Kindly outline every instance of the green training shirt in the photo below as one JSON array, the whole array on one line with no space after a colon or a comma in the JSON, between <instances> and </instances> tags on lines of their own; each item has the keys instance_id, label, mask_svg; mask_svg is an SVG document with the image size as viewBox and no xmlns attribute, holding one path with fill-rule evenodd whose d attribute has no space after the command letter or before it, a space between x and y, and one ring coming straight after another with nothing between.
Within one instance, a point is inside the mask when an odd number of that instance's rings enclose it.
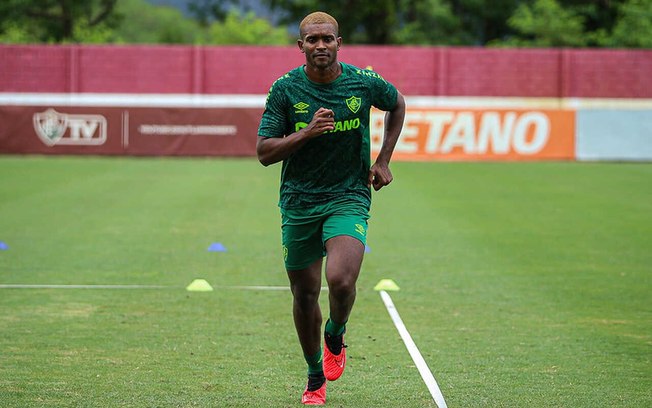
<instances>
[{"instance_id":1,"label":"green training shirt","mask_svg":"<svg viewBox=\"0 0 652 408\"><path fill-rule=\"evenodd\" d=\"M393 110L397 101L397 89L373 71L361 69L341 62L342 74L330 84L320 84L309 80L302 66L295 68L274 82L269 91L258 132L261 137L285 137L307 126L316 111L322 107L334 111L335 129L309 141L282 163L279 207L288 209L305 208L345 195L369 205L371 201L371 192L367 185L370 166L370 110L372 106L384 111Z\"/></svg>"}]
</instances>

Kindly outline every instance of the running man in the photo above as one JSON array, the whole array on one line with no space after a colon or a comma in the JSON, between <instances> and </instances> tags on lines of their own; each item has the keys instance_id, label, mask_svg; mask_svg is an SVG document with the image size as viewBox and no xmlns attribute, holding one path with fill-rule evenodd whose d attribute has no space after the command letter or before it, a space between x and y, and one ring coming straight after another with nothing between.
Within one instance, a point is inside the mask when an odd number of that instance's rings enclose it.
<instances>
[{"instance_id":1,"label":"running man","mask_svg":"<svg viewBox=\"0 0 652 408\"><path fill-rule=\"evenodd\" d=\"M404 99L394 86L375 73L338 61L338 51L342 44L337 21L326 13L316 12L306 16L300 24L299 50L305 54L305 64L290 71L274 82L269 92L258 132L257 153L260 162L265 166L282 161L279 207L281 211L283 255L293 297L293 317L300 344L308 367L308 382L302 397L302 404L321 405L325 403L327 382L340 378L346 363L344 335L356 295L356 285L364 254L371 198L371 186L377 191L393 181L389 163L403 124L405 109ZM371 166L370 151L370 110L372 106L386 112L383 144L375 163ZM322 315L318 301L320 293L323 257L327 255L325 275L329 290L329 316L324 328L324 350L321 346Z\"/></svg>"}]
</instances>

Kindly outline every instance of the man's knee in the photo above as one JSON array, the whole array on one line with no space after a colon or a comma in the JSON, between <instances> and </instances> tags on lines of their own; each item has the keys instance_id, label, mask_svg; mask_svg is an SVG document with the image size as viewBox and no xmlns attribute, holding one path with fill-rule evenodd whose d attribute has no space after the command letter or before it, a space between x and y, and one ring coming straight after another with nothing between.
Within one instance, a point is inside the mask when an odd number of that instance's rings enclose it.
<instances>
[{"instance_id":1,"label":"man's knee","mask_svg":"<svg viewBox=\"0 0 652 408\"><path fill-rule=\"evenodd\" d=\"M312 289L301 288L296 286L292 286L292 291L294 302L300 306L303 309L315 307L318 303L320 291L320 288Z\"/></svg>"},{"instance_id":2,"label":"man's knee","mask_svg":"<svg viewBox=\"0 0 652 408\"><path fill-rule=\"evenodd\" d=\"M328 281L329 290L331 294L337 297L342 296L346 297L355 292L356 288L356 279L354 278L355 274L353 273L341 273L337 274L333 274Z\"/></svg>"}]
</instances>

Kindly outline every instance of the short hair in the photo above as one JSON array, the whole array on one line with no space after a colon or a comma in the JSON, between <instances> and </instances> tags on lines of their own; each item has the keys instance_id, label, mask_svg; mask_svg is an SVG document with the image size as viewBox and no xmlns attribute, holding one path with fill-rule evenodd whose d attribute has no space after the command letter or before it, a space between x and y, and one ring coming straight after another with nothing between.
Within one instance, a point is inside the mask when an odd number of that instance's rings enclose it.
<instances>
[{"instance_id":1,"label":"short hair","mask_svg":"<svg viewBox=\"0 0 652 408\"><path fill-rule=\"evenodd\" d=\"M336 35L338 35L339 27L337 20L333 17L327 13L318 11L319 12L314 12L306 16L301 22L299 26L300 32L300 36L303 37L305 30L304 31L305 26L313 24L331 24L334 26Z\"/></svg>"}]
</instances>

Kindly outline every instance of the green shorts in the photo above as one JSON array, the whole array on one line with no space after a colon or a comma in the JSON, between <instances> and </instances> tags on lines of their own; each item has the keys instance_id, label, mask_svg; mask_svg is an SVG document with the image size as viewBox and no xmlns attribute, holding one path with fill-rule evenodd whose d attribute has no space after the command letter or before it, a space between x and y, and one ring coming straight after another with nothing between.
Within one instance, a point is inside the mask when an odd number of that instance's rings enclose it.
<instances>
[{"instance_id":1,"label":"green shorts","mask_svg":"<svg viewBox=\"0 0 652 408\"><path fill-rule=\"evenodd\" d=\"M316 260L326 255L325 242L332 237L344 235L355 237L365 246L369 215L369 207L362 203L349 199L342 199L313 207L308 209L281 209L282 225L282 238L284 262L287 270L297 270L306 268Z\"/></svg>"}]
</instances>

